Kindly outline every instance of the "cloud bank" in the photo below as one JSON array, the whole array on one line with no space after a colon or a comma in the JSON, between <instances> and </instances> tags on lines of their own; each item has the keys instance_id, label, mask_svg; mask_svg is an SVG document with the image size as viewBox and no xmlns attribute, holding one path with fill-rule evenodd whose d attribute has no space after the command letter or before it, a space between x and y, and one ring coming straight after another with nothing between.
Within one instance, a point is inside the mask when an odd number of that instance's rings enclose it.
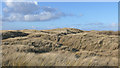
<instances>
[{"instance_id":1,"label":"cloud bank","mask_svg":"<svg viewBox=\"0 0 120 68\"><path fill-rule=\"evenodd\" d=\"M100 22L94 22L92 23L88 23L74 24L73 24L68 27L74 28L78 28L84 30L116 30L114 31L118 30L118 25L120 25L116 22L111 23L107 24Z\"/></svg>"},{"instance_id":2,"label":"cloud bank","mask_svg":"<svg viewBox=\"0 0 120 68\"><path fill-rule=\"evenodd\" d=\"M62 12L58 11L57 10L57 9L49 7L50 6L41 6L36 2L4 2L5 6L3 9L3 19L1 20L6 21L10 21L8 22L13 21L30 21L28 22L33 21L46 21L56 19L67 16L73 16L70 14L66 14Z\"/></svg>"}]
</instances>

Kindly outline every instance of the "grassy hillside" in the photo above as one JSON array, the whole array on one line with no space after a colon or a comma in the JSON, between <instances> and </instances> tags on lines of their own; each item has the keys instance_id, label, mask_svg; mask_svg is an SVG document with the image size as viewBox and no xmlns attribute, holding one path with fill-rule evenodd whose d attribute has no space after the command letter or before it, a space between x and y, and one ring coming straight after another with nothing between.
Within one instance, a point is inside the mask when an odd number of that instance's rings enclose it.
<instances>
[{"instance_id":1,"label":"grassy hillside","mask_svg":"<svg viewBox=\"0 0 120 68\"><path fill-rule=\"evenodd\" d=\"M2 46L2 50L3 60L2 58L3 64L1 65L6 66L117 66L118 64L118 42L120 42L118 39L118 32L110 31L85 31L77 29L71 28L58 28L60 29L44 30L11 30L7 31L3 30L2 33L3 38L2 39L2 43L1 48Z\"/></svg>"}]
</instances>

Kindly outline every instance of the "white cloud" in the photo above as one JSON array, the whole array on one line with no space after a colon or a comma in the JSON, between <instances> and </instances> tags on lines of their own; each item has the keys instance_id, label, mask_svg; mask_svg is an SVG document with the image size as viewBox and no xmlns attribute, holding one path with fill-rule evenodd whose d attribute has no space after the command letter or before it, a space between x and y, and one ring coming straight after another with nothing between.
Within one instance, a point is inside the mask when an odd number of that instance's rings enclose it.
<instances>
[{"instance_id":1,"label":"white cloud","mask_svg":"<svg viewBox=\"0 0 120 68\"><path fill-rule=\"evenodd\" d=\"M70 16L70 14L66 14L58 11L54 8L52 8L48 6L45 7L39 6L37 2L36 1L32 2L13 2L13 0L8 0L12 2L5 2L6 7L3 8L4 15L3 16L3 21L46 21L59 18L65 16Z\"/></svg>"},{"instance_id":2,"label":"white cloud","mask_svg":"<svg viewBox=\"0 0 120 68\"><path fill-rule=\"evenodd\" d=\"M6 13L15 13L28 14L34 13L36 11L40 9L40 6L36 5L36 3L32 2L5 2L5 3L7 7L3 8L3 11Z\"/></svg>"},{"instance_id":3,"label":"white cloud","mask_svg":"<svg viewBox=\"0 0 120 68\"><path fill-rule=\"evenodd\" d=\"M53 14L52 14L49 12L42 12L40 15L40 20L48 20L53 17L54 17Z\"/></svg>"},{"instance_id":4,"label":"white cloud","mask_svg":"<svg viewBox=\"0 0 120 68\"><path fill-rule=\"evenodd\" d=\"M44 11L44 12L39 13L41 14L33 15L25 15L24 17L25 21L43 21L50 20L58 18L62 16L64 16L64 14L60 13L62 14L57 13L59 14L52 14L54 13Z\"/></svg>"},{"instance_id":5,"label":"white cloud","mask_svg":"<svg viewBox=\"0 0 120 68\"><path fill-rule=\"evenodd\" d=\"M95 26L103 26L104 24L105 23L97 22L95 23L91 23L85 24L90 26L92 25Z\"/></svg>"},{"instance_id":6,"label":"white cloud","mask_svg":"<svg viewBox=\"0 0 120 68\"><path fill-rule=\"evenodd\" d=\"M37 5L38 5L38 2L36 1L33 2Z\"/></svg>"},{"instance_id":7,"label":"white cloud","mask_svg":"<svg viewBox=\"0 0 120 68\"><path fill-rule=\"evenodd\" d=\"M118 24L116 23L112 23L111 22L110 27L118 27Z\"/></svg>"},{"instance_id":8,"label":"white cloud","mask_svg":"<svg viewBox=\"0 0 120 68\"><path fill-rule=\"evenodd\" d=\"M15 13L12 14L8 17L6 18L10 21L19 21L24 20L23 15L22 15L18 13L19 14L13 14Z\"/></svg>"},{"instance_id":9,"label":"white cloud","mask_svg":"<svg viewBox=\"0 0 120 68\"><path fill-rule=\"evenodd\" d=\"M51 12L55 12L57 9L49 7L45 7L47 6L41 8L45 11Z\"/></svg>"}]
</instances>

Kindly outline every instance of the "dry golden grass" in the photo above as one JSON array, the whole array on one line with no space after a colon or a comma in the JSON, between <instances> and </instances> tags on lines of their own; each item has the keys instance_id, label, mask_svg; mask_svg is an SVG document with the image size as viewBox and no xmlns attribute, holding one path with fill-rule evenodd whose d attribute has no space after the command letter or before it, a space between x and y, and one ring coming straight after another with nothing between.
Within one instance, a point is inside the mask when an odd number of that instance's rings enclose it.
<instances>
[{"instance_id":1,"label":"dry golden grass","mask_svg":"<svg viewBox=\"0 0 120 68\"><path fill-rule=\"evenodd\" d=\"M3 65L6 66L6 65L9 66L116 66L118 63L118 41L119 43L118 39L117 32L111 31L83 31L78 29L68 28L59 29L61 28L57 29L47 30L19 30L19 32L26 33L30 34L29 35L22 37L24 36L18 37L18 36L13 38L11 37L10 37L7 39L2 40L2 45L1 45L3 48ZM13 31L16 32L18 31ZM5 32L7 32L6 30Z\"/></svg>"}]
</instances>

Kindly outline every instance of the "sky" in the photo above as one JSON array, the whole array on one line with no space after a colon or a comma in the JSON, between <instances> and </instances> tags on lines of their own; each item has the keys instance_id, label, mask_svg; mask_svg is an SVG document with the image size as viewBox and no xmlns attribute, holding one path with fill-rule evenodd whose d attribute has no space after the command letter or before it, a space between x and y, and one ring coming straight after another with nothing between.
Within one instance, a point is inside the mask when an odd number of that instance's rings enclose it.
<instances>
[{"instance_id":1,"label":"sky","mask_svg":"<svg viewBox=\"0 0 120 68\"><path fill-rule=\"evenodd\" d=\"M2 15L2 29L5 30L16 30L29 29L33 29L40 30L47 29L64 28L75 28L83 30L100 30L98 31L104 30L108 30L117 31L118 29L118 2L2 2L2 14L0 14L0 18Z\"/></svg>"},{"instance_id":2,"label":"sky","mask_svg":"<svg viewBox=\"0 0 120 68\"><path fill-rule=\"evenodd\" d=\"M18 2L27 2L25 1L29 2L31 1L44 2L119 2L120 0L1 0L4 2L13 2L11 1Z\"/></svg>"}]
</instances>

